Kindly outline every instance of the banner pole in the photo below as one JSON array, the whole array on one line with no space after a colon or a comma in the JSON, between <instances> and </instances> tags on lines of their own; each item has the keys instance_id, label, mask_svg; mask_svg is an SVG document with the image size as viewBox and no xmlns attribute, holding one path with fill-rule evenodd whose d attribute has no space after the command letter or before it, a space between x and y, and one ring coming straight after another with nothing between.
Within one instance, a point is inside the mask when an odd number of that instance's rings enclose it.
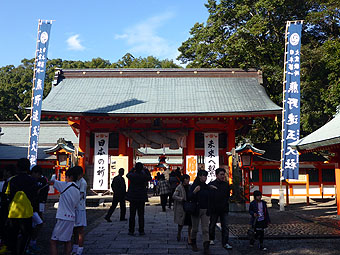
<instances>
[{"instance_id":1,"label":"banner pole","mask_svg":"<svg viewBox=\"0 0 340 255\"><path fill-rule=\"evenodd\" d=\"M287 52L287 44L288 44L287 40L288 28L290 24L290 21L287 21L286 25L285 36L285 44L284 63L283 82L283 96L282 103L283 101L282 116L282 128L281 153L280 172L280 180L279 197L279 201L280 211L284 211L284 191L282 186L283 174L283 159L284 159L283 155L284 149L283 150L284 132L284 113L285 109L284 104L285 99L286 83L286 72Z\"/></svg>"}]
</instances>

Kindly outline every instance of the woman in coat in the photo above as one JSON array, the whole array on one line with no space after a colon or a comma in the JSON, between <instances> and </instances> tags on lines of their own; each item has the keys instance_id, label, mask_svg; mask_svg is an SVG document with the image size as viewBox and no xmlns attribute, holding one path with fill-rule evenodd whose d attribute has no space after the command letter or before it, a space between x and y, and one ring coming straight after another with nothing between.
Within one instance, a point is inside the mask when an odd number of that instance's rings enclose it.
<instances>
[{"instance_id":1,"label":"woman in coat","mask_svg":"<svg viewBox=\"0 0 340 255\"><path fill-rule=\"evenodd\" d=\"M189 182L190 180L190 176L186 174L184 174L181 178L181 182L176 188L172 197L174 201L174 222L179 225L178 226L177 241L180 241L181 237L181 233L184 225L188 225L188 244L192 245L191 244L191 230L192 226L191 221L191 215L185 212L183 208L183 204L186 200L187 202L187 197L189 190L190 186Z\"/></svg>"}]
</instances>

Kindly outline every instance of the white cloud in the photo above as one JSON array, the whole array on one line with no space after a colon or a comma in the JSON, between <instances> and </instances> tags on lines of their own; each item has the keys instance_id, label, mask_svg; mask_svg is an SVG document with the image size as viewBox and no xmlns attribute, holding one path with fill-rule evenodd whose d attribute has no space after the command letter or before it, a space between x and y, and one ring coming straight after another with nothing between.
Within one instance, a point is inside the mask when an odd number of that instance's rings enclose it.
<instances>
[{"instance_id":1,"label":"white cloud","mask_svg":"<svg viewBox=\"0 0 340 255\"><path fill-rule=\"evenodd\" d=\"M124 40L129 46L128 52L134 54L138 54L146 56L150 56L151 55L156 57L172 59L176 58L178 56L177 45L172 45L168 38L164 38L158 35L158 30L169 20L174 17L174 13L168 12L161 15L152 17L131 27L125 29L124 33L115 35L115 39L120 40Z\"/></svg>"},{"instance_id":2,"label":"white cloud","mask_svg":"<svg viewBox=\"0 0 340 255\"><path fill-rule=\"evenodd\" d=\"M66 41L68 45L68 49L70 50L77 51L81 51L85 50L85 48L82 44L81 46L81 42L79 38L80 35L79 34L75 34L77 35L70 36Z\"/></svg>"}]
</instances>

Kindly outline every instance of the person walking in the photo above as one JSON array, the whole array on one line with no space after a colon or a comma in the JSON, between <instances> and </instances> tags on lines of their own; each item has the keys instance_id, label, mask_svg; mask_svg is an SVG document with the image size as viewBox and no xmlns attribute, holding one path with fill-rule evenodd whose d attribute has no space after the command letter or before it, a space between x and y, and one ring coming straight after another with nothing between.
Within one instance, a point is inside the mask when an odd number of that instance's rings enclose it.
<instances>
[{"instance_id":1,"label":"person walking","mask_svg":"<svg viewBox=\"0 0 340 255\"><path fill-rule=\"evenodd\" d=\"M173 195L177 186L178 186L180 182L180 178L177 177L175 171L172 171L170 174L169 181L170 187L169 204L169 209L171 209L173 202Z\"/></svg>"},{"instance_id":2,"label":"person walking","mask_svg":"<svg viewBox=\"0 0 340 255\"><path fill-rule=\"evenodd\" d=\"M87 183L83 176L83 168L80 166L76 166L75 165L74 170L78 176L78 178L76 182L76 184L79 188L80 194L80 200L75 210L75 223L73 231L73 240L72 255L81 255L83 252L84 238L85 236L84 229L87 225L86 208L86 199Z\"/></svg>"},{"instance_id":3,"label":"person walking","mask_svg":"<svg viewBox=\"0 0 340 255\"><path fill-rule=\"evenodd\" d=\"M188 244L192 245L191 244L191 228L192 230L191 216L190 214L185 212L183 208L183 203L188 200L187 199L190 186L189 182L190 180L190 176L186 174L184 174L181 178L181 182L176 188L172 197L174 201L174 221L177 225L178 223L177 241L180 241L181 237L181 233L183 228L183 226L187 225L188 227Z\"/></svg>"},{"instance_id":4,"label":"person walking","mask_svg":"<svg viewBox=\"0 0 340 255\"><path fill-rule=\"evenodd\" d=\"M269 223L270 223L270 219L266 202L262 199L262 193L258 190L257 190L253 192L254 199L250 204L249 208L249 212L251 216L250 225L254 228L255 232L255 236L254 238L250 240L250 245L252 248L255 242L255 239L259 239L259 249L266 252L267 248L263 246L264 238L264 229L267 228Z\"/></svg>"},{"instance_id":5,"label":"person walking","mask_svg":"<svg viewBox=\"0 0 340 255\"><path fill-rule=\"evenodd\" d=\"M232 249L232 247L229 243L228 215L229 209L229 203L230 191L229 184L226 180L226 170L222 168L217 168L215 171L216 176L215 180L209 183L210 188L211 186L210 193L209 213L210 215L209 234L210 244L214 244L215 236L215 229L218 218L219 218L221 223L222 245L225 249Z\"/></svg>"},{"instance_id":6,"label":"person walking","mask_svg":"<svg viewBox=\"0 0 340 255\"><path fill-rule=\"evenodd\" d=\"M37 246L37 239L43 225L43 213L45 208L45 204L47 200L49 187L48 181L46 177L42 175L42 169L39 165L35 165L31 170L31 176L34 178L37 183L38 187L38 195L37 200L36 198L33 205L33 211L32 223L33 229L28 251L33 253L37 252L42 249L39 249L41 248Z\"/></svg>"},{"instance_id":7,"label":"person walking","mask_svg":"<svg viewBox=\"0 0 340 255\"><path fill-rule=\"evenodd\" d=\"M192 226L191 236L192 250L195 252L199 251L196 243L198 230L199 226L199 222L201 222L202 235L204 251L204 254L210 254L209 251L209 216L207 215L208 211L209 199L209 187L206 183L208 172L204 170L198 170L197 176L192 185L189 192L189 201L196 201L198 208L198 214L191 214Z\"/></svg>"},{"instance_id":8,"label":"person walking","mask_svg":"<svg viewBox=\"0 0 340 255\"><path fill-rule=\"evenodd\" d=\"M160 179L158 183L158 192L160 196L162 211L165 212L166 210L167 199L171 192L170 187L169 181L165 179L164 174L160 175Z\"/></svg>"},{"instance_id":9,"label":"person walking","mask_svg":"<svg viewBox=\"0 0 340 255\"><path fill-rule=\"evenodd\" d=\"M64 254L69 255L71 254L72 246L71 240L73 232L75 221L75 210L80 200L80 192L78 187L75 182L78 178L78 175L74 169L75 168L71 168L66 171L66 182L51 179L51 183L60 193L59 202L57 211L56 216L57 221L54 227L51 238L50 243L50 255L58 255L57 245L58 241L64 242Z\"/></svg>"},{"instance_id":10,"label":"person walking","mask_svg":"<svg viewBox=\"0 0 340 255\"><path fill-rule=\"evenodd\" d=\"M148 201L147 192L147 184L152 178L148 169L144 168L142 163L138 162L132 170L127 174L127 178L129 179L130 183L127 194L126 193L126 198L130 203L129 231L128 234L130 235L134 235L135 227L135 220L136 212L138 213L139 235L145 235L144 228L144 218L145 202Z\"/></svg>"},{"instance_id":11,"label":"person walking","mask_svg":"<svg viewBox=\"0 0 340 255\"><path fill-rule=\"evenodd\" d=\"M120 221L126 221L127 219L125 218L126 212L126 204L125 200L126 192L126 186L125 181L123 176L124 174L124 168L120 168L118 172L119 174L118 176L114 177L112 181L111 186L113 193L113 197L112 204L107 213L105 217L104 217L106 221L111 222L113 221L110 218L115 210L119 202L120 206Z\"/></svg>"},{"instance_id":12,"label":"person walking","mask_svg":"<svg viewBox=\"0 0 340 255\"><path fill-rule=\"evenodd\" d=\"M26 158L20 158L17 163L17 174L9 180L6 191L6 194L10 200L8 218L9 227L7 231L8 239L8 247L12 254L20 255L25 253L29 243L32 233L32 228L33 204L38 195L38 187L36 181L28 173L30 170L30 161ZM22 199L18 198L16 201L16 196L21 196Z\"/></svg>"}]
</instances>

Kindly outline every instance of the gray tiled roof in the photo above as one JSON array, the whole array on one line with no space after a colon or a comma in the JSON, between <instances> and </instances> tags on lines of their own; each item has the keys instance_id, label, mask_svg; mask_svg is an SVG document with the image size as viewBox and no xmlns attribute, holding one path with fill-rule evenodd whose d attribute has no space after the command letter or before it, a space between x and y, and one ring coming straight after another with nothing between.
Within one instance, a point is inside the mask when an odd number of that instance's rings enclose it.
<instances>
[{"instance_id":1,"label":"gray tiled roof","mask_svg":"<svg viewBox=\"0 0 340 255\"><path fill-rule=\"evenodd\" d=\"M30 122L0 122L0 126L4 134L0 138L0 160L11 160L20 158L27 157L28 144L29 140L29 132ZM45 122L41 122L39 139L38 156L38 160L49 159L55 159L56 156L47 154L43 151L50 148L56 144L59 138L65 138L65 140L71 141L74 145L78 145L78 138L74 133L71 127L65 122Z\"/></svg>"},{"instance_id":2,"label":"gray tiled roof","mask_svg":"<svg viewBox=\"0 0 340 255\"><path fill-rule=\"evenodd\" d=\"M42 111L46 113L85 114L103 115L107 114L115 116L129 114L133 115L148 114L158 115L165 114L231 114L229 115L244 114L274 114L281 113L281 108L272 102L259 82L258 78L252 77L135 77L98 77L86 78L76 77L68 78L66 77L55 86L53 88L42 104Z\"/></svg>"},{"instance_id":3,"label":"gray tiled roof","mask_svg":"<svg viewBox=\"0 0 340 255\"><path fill-rule=\"evenodd\" d=\"M340 114L337 114L333 119L317 130L305 137L301 139L296 142L289 144L294 148L298 148L296 149L300 151L305 150L313 150L322 147L336 145L340 145Z\"/></svg>"},{"instance_id":4,"label":"gray tiled roof","mask_svg":"<svg viewBox=\"0 0 340 255\"><path fill-rule=\"evenodd\" d=\"M39 138L39 145L43 146L43 145L52 147L57 143L58 138L65 138L65 140L70 141L74 144L78 144L78 138L74 133L71 127L65 122L41 122ZM14 145L19 146L27 146L29 141L29 132L30 122L0 122L0 126L4 134L0 138L0 144Z\"/></svg>"},{"instance_id":5,"label":"gray tiled roof","mask_svg":"<svg viewBox=\"0 0 340 255\"><path fill-rule=\"evenodd\" d=\"M7 145L9 146L4 146L0 145L0 160L16 160L20 158L26 158L28 149L27 146L13 146ZM53 155L47 154L43 151L47 149L50 147L39 147L38 150L38 160L55 160L57 156Z\"/></svg>"}]
</instances>

